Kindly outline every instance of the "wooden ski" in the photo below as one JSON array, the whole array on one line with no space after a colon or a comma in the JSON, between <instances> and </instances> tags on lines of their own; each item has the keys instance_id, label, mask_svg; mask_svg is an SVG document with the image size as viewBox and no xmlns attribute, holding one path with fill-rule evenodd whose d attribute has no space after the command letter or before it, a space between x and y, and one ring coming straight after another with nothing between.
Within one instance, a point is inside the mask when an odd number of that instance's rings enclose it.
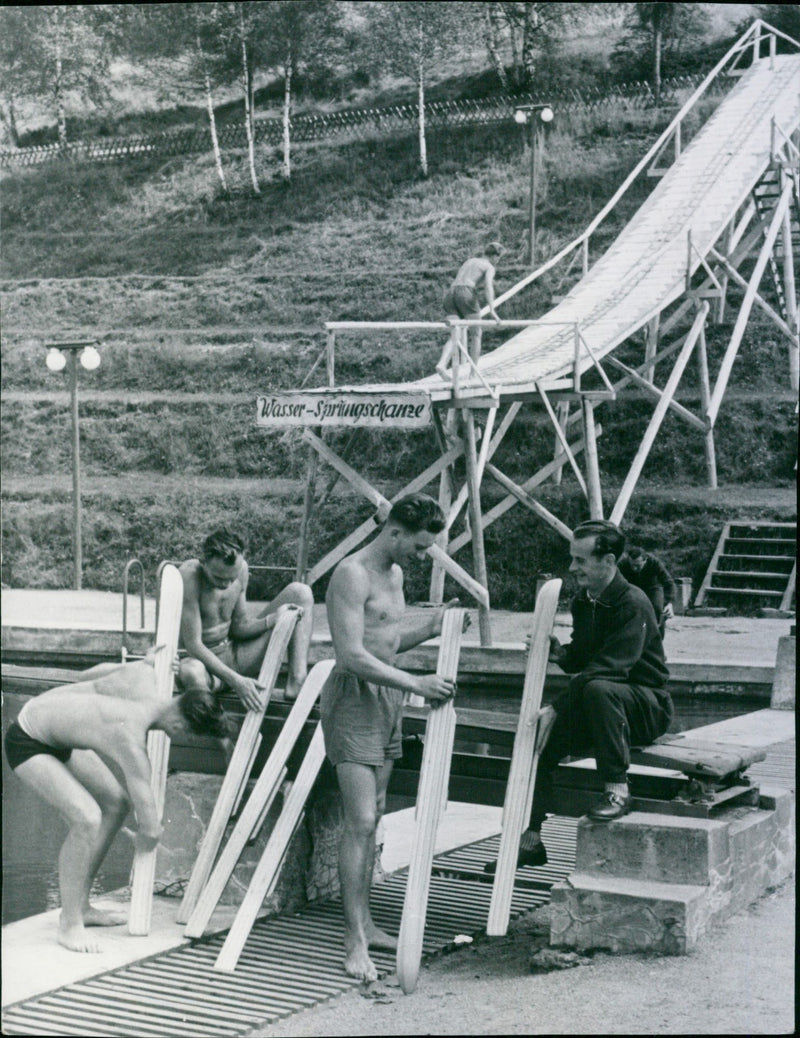
<instances>
[{"instance_id":1,"label":"wooden ski","mask_svg":"<svg viewBox=\"0 0 800 1038\"><path fill-rule=\"evenodd\" d=\"M159 592L159 609L155 645L163 648L156 654L154 662L157 697L168 701L172 697L174 682L173 663L177 652L183 597L183 581L178 569L172 565L166 565L163 570ZM132 873L132 888L128 927L131 935L147 935L150 929L157 848L145 852L135 851ZM160 819L163 815L169 751L169 738L163 731L149 731L147 749L151 771L151 784Z\"/></svg>"},{"instance_id":2,"label":"wooden ski","mask_svg":"<svg viewBox=\"0 0 800 1038\"><path fill-rule=\"evenodd\" d=\"M290 610L278 617L270 638L257 681L266 688L262 708L247 712L194 865L177 916L178 923L187 922L207 881L217 855L225 830L243 792L252 767L260 740L261 724L298 618L298 611Z\"/></svg>"},{"instance_id":3,"label":"wooden ski","mask_svg":"<svg viewBox=\"0 0 800 1038\"><path fill-rule=\"evenodd\" d=\"M263 902L272 892L290 842L304 811L306 802L325 758L325 748L322 727L318 724L301 766L286 798L280 815L253 875L247 891L214 965L214 969L231 973L235 969L244 946Z\"/></svg>"},{"instance_id":4,"label":"wooden ski","mask_svg":"<svg viewBox=\"0 0 800 1038\"><path fill-rule=\"evenodd\" d=\"M420 966L436 833L447 799L451 757L456 725L456 714L452 699L440 706L432 707L428 715L418 790L415 827L396 958L398 979L406 995L415 989ZM437 668L438 676L455 681L457 676L463 626L464 610L455 608L445 611Z\"/></svg>"},{"instance_id":5,"label":"wooden ski","mask_svg":"<svg viewBox=\"0 0 800 1038\"><path fill-rule=\"evenodd\" d=\"M487 935L504 935L508 927L520 838L529 818L539 756L536 746L542 697L550 646L550 636L553 629L562 581L554 578L543 585L537 599L533 619L519 719L515 737L503 810L500 846L487 923Z\"/></svg>"},{"instance_id":6,"label":"wooden ski","mask_svg":"<svg viewBox=\"0 0 800 1038\"><path fill-rule=\"evenodd\" d=\"M309 673L287 718L246 804L241 811L232 832L189 917L185 932L190 938L201 936L245 847L263 815L265 806L275 795L280 784L286 762L334 664L335 660L325 660L316 664Z\"/></svg>"}]
</instances>

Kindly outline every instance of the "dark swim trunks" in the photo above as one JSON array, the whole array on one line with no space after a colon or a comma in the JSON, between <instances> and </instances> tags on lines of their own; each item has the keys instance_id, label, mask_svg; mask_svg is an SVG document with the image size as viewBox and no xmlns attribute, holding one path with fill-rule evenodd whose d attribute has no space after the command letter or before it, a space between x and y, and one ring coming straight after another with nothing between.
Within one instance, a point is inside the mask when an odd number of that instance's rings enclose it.
<instances>
[{"instance_id":1,"label":"dark swim trunks","mask_svg":"<svg viewBox=\"0 0 800 1038\"><path fill-rule=\"evenodd\" d=\"M479 299L473 286L462 284L453 284L444 294L443 304L445 313L447 316L454 314L463 319L478 315L481 309Z\"/></svg>"},{"instance_id":2,"label":"dark swim trunks","mask_svg":"<svg viewBox=\"0 0 800 1038\"><path fill-rule=\"evenodd\" d=\"M13 770L29 759L38 754L49 754L64 763L71 757L72 749L53 747L29 736L16 721L11 724L5 736L5 749L8 762Z\"/></svg>"},{"instance_id":3,"label":"dark swim trunks","mask_svg":"<svg viewBox=\"0 0 800 1038\"><path fill-rule=\"evenodd\" d=\"M354 763L381 768L386 761L399 759L402 755L402 725L404 693L397 689L372 684L349 672L334 670L323 687L320 699L320 714L327 756L334 766L343 763Z\"/></svg>"}]
</instances>

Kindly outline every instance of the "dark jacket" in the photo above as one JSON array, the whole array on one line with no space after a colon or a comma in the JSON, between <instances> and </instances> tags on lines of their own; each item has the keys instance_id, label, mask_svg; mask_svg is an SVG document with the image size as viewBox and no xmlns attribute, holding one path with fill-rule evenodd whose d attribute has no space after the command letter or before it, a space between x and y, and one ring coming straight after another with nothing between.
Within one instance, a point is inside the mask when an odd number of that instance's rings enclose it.
<instances>
[{"instance_id":1,"label":"dark jacket","mask_svg":"<svg viewBox=\"0 0 800 1038\"><path fill-rule=\"evenodd\" d=\"M665 688L669 676L662 643L652 605L644 592L633 586L618 572L596 601L591 601L584 588L574 598L572 604L573 627L572 638L558 662L564 671L574 675L570 682L570 689L580 689L591 679L598 678L657 689Z\"/></svg>"},{"instance_id":2,"label":"dark jacket","mask_svg":"<svg viewBox=\"0 0 800 1038\"><path fill-rule=\"evenodd\" d=\"M619 563L619 571L628 582L648 593L652 590L659 587L663 588L665 603L674 603L676 596L676 585L669 572L659 559L648 554L641 570L637 572L631 567L627 556L623 556Z\"/></svg>"}]
</instances>

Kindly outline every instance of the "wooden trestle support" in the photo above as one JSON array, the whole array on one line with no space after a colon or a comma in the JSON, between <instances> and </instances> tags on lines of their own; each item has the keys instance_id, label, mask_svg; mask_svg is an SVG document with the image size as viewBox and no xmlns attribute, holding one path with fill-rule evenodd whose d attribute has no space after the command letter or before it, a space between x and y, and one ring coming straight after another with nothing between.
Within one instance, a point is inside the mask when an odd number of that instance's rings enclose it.
<instances>
[{"instance_id":1,"label":"wooden trestle support","mask_svg":"<svg viewBox=\"0 0 800 1038\"><path fill-rule=\"evenodd\" d=\"M313 425L303 432L310 459L296 576L312 585L375 531L396 500L439 480L438 499L446 517L446 528L429 552L434 562L429 595L433 602L443 601L445 576L453 578L478 604L481 644L491 644L490 607L484 534L514 504L522 505L567 539L571 528L536 499L534 490L548 479L559 483L564 472L572 472L585 498L588 516L621 522L668 410L702 436L708 487L717 487L714 428L752 308L758 305L789 343L789 382L797 393L800 345L792 208L800 221L800 131L793 122L787 131L772 115L768 151L762 137L747 139L760 149L753 190L735 205L727 195L723 208L713 209L713 196L705 198L697 241L688 230L681 278L680 238L672 232L669 278L632 316L616 298L607 270L591 281L604 257L590 265L590 245L596 230L640 176L662 176L676 170L683 191L704 177L706 168L683 160L682 128L697 102L719 75L741 73L740 65L750 57L758 69L781 75L775 42L780 38L799 44L757 19L703 80L658 139L580 236L495 300L496 309L563 262L565 281L574 265L579 269L575 298L591 303L585 323L558 320L558 310L540 320L501 320L499 327L511 330L560 325L575 339L572 364L557 343L553 367L514 368L511 378L492 373L491 353L475 364L466 345L469 328L498 328L483 309L479 320L388 322L328 322L326 345L315 366L326 357L327 387L321 393L347 395L373 391L426 396L441 457L389 498L369 483L347 460L362 426L382 423L351 421L258 420L262 425ZM335 338L341 333L446 331L455 336L455 353L450 382L429 379L403 386L334 387ZM623 399L627 389L654 399L655 408L614 503L606 512L597 446L602 430L595 413L602 402ZM318 562L307 565L318 465L322 460L335 470L322 500L341 476L376 508L377 515L364 522ZM541 404L555 436L554 458L523 482L514 481L492 460L525 402ZM712 378L704 333L708 318L722 322L733 285L743 292L730 338ZM695 413L675 397L693 354L695 358L700 407ZM600 352L587 339L617 304L624 319ZM340 454L324 438L329 426L350 424L352 437ZM485 476L501 487L507 495L484 512L480 491ZM759 286L767 270L779 303L773 307ZM472 573L454 559L458 551L472 543ZM729 133L740 133L740 109L732 105ZM638 336L644 348L640 363L630 358ZM466 505L462 531L455 533L455 525ZM509 353L497 370L508 371ZM652 248L666 247L663 237ZM581 278L589 279L581 295Z\"/></svg>"}]
</instances>

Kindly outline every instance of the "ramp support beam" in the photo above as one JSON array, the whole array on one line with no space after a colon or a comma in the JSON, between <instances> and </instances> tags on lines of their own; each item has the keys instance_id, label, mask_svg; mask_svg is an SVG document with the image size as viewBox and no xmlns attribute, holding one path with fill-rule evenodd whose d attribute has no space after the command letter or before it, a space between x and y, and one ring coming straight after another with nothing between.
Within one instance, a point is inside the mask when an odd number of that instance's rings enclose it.
<instances>
[{"instance_id":1,"label":"ramp support beam","mask_svg":"<svg viewBox=\"0 0 800 1038\"><path fill-rule=\"evenodd\" d=\"M697 315L665 386L661 398L657 404L614 506L610 518L616 525L620 523L664 417L693 350L703 328L709 309L709 303L704 301Z\"/></svg>"},{"instance_id":2,"label":"ramp support beam","mask_svg":"<svg viewBox=\"0 0 800 1038\"><path fill-rule=\"evenodd\" d=\"M594 519L603 519L602 493L601 487L594 415L594 403L584 395L581 400L584 439L586 447L586 463L588 490L588 498L590 517Z\"/></svg>"}]
</instances>

